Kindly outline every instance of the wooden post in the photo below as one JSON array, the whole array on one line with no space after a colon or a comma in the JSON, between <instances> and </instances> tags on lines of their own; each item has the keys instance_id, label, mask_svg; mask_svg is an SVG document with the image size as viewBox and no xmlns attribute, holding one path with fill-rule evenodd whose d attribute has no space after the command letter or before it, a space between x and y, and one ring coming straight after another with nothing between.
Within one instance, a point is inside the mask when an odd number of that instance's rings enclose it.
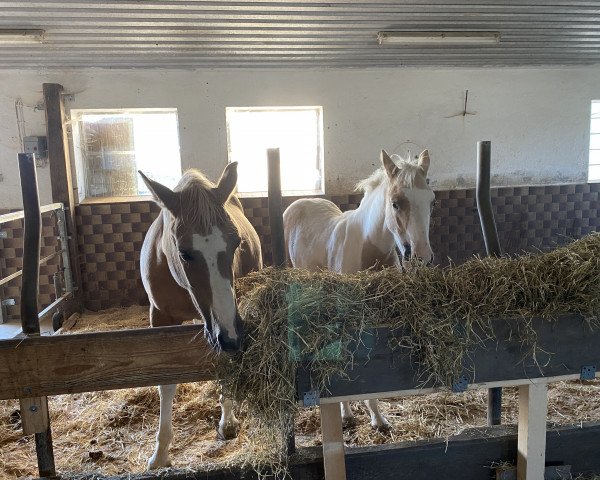
<instances>
[{"instance_id":1,"label":"wooden post","mask_svg":"<svg viewBox=\"0 0 600 480\"><path fill-rule=\"evenodd\" d=\"M346 476L345 459L342 422L340 406L339 402L320 404L320 410L323 448L323 458L325 474L325 480L345 480Z\"/></svg>"},{"instance_id":2,"label":"wooden post","mask_svg":"<svg viewBox=\"0 0 600 480\"><path fill-rule=\"evenodd\" d=\"M63 95L63 88L60 84L44 83L43 90L45 109L49 164L52 193L52 201L56 203L63 203L65 210L65 215L69 252L70 263L74 285L73 301L65 303L64 319L76 311L82 311L82 284L75 226L75 205L74 192L72 180L68 138L64 129L66 119Z\"/></svg>"},{"instance_id":3,"label":"wooden post","mask_svg":"<svg viewBox=\"0 0 600 480\"><path fill-rule=\"evenodd\" d=\"M271 234L271 244L272 262L275 267L284 267L286 262L285 244L283 224L283 216L280 167L280 153L279 148L272 148L267 150L268 170L268 200L269 218ZM296 452L294 425L293 418L291 424L287 426L284 439L286 446L286 452L288 456Z\"/></svg>"},{"instance_id":4,"label":"wooden post","mask_svg":"<svg viewBox=\"0 0 600 480\"><path fill-rule=\"evenodd\" d=\"M518 446L517 480L538 480L544 478L545 462L547 405L547 383L533 384L519 386Z\"/></svg>"},{"instance_id":5,"label":"wooden post","mask_svg":"<svg viewBox=\"0 0 600 480\"><path fill-rule=\"evenodd\" d=\"M24 220L23 257L21 296L21 321L23 332L26 336L40 336L40 331L38 316L39 259L40 255L41 227L41 218L36 170L33 155L20 153L18 158L23 200ZM55 476L55 468L47 400L46 397L20 398L20 409L24 434L30 434L35 433L35 440L39 472L40 477ZM23 393L27 393L27 388L25 388Z\"/></svg>"},{"instance_id":6,"label":"wooden post","mask_svg":"<svg viewBox=\"0 0 600 480\"><path fill-rule=\"evenodd\" d=\"M476 197L481 226L487 253L488 256L501 256L501 250L491 202L490 187L491 165L491 141L478 141L477 164L477 180ZM493 388L488 390L488 397L487 418L489 426L497 425L501 424L501 412L502 392L502 388Z\"/></svg>"}]
</instances>

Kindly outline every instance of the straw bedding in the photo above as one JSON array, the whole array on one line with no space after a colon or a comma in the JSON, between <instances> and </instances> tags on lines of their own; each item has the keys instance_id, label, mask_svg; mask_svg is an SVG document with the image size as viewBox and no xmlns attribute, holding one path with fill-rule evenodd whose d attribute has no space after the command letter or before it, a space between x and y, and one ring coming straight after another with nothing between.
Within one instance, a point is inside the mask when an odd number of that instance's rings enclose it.
<instances>
[{"instance_id":1,"label":"straw bedding","mask_svg":"<svg viewBox=\"0 0 600 480\"><path fill-rule=\"evenodd\" d=\"M408 274L390 270L341 276L325 272L313 273L296 270L265 270L239 281L240 310L249 323L249 337L244 353L231 361L222 355L221 380L229 394L242 401L242 427L239 438L226 443L213 440L220 412L216 401L218 389L213 382L179 386L174 416L175 440L172 450L175 466L218 465L235 463L276 464L280 460L282 434L294 414L296 432L300 445L319 445L319 418L315 409L298 409L292 399L295 358L311 358L322 387L330 375L341 372L353 360L355 331L382 324L407 329L411 333L395 339L391 347L409 349L422 366L422 377L446 386L459 367L460 357L482 338L471 335L473 325L486 335L493 336L492 318L512 316L525 320L535 314L551 319L555 313L578 312L596 323L600 309L600 235L595 234L550 253L509 259L479 259L445 269L415 267ZM50 400L57 464L59 471L94 471L106 474L143 470L153 445L158 416L158 397L155 387L54 397ZM485 424L485 392L477 391L456 395L445 393L382 402L382 409L394 427L388 434L371 431L365 407L357 402L358 426L344 433L349 446L452 435L466 428ZM0 402L0 479L35 474L33 438L20 436L16 402ZM550 386L549 421L564 424L600 419L600 408L594 400L600 389L599 382L568 382ZM129 311L117 310L104 313L104 318L84 315L72 331L139 327L147 325L147 309L137 306ZM509 388L504 397L503 421L516 422L516 393ZM526 344L535 349L535 333L524 328Z\"/></svg>"}]
</instances>

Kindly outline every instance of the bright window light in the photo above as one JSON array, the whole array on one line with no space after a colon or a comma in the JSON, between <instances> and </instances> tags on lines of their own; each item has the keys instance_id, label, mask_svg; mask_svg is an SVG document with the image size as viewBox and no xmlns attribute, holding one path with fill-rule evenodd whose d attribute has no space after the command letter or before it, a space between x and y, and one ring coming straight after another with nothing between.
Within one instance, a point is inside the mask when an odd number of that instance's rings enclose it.
<instances>
[{"instance_id":1,"label":"bright window light","mask_svg":"<svg viewBox=\"0 0 600 480\"><path fill-rule=\"evenodd\" d=\"M282 194L290 195L324 194L323 163L323 135L322 106L303 106L301 107L227 107L226 113L229 161L238 161L238 190L243 196L265 196L268 189L267 148L280 148Z\"/></svg>"},{"instance_id":2,"label":"bright window light","mask_svg":"<svg viewBox=\"0 0 600 480\"><path fill-rule=\"evenodd\" d=\"M177 113L177 109L113 109L109 110L72 110L73 138L79 196L80 200L87 198L146 195L150 193L136 171L141 170L151 178L173 188L181 176L181 165Z\"/></svg>"},{"instance_id":3,"label":"bright window light","mask_svg":"<svg viewBox=\"0 0 600 480\"><path fill-rule=\"evenodd\" d=\"M588 182L600 182L600 100L593 100L591 106L591 119L590 136L589 159L589 167Z\"/></svg>"}]
</instances>

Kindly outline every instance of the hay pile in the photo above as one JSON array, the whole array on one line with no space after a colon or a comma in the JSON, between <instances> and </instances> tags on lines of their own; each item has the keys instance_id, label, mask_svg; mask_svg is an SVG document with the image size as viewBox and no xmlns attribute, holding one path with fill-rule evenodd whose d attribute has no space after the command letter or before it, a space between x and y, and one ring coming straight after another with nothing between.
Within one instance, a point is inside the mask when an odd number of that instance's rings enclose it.
<instances>
[{"instance_id":1,"label":"hay pile","mask_svg":"<svg viewBox=\"0 0 600 480\"><path fill-rule=\"evenodd\" d=\"M353 363L359 333L372 327L385 325L405 334L395 339L393 348L401 348L416 359L421 366L420 379L439 385L448 385L461 373L464 357L481 341L494 336L493 319L512 317L522 320L522 340L535 349L535 333L528 324L532 315L550 319L558 313L579 313L595 323L600 316L600 234L592 234L567 246L548 253L510 258L477 258L460 265L441 269L414 265L408 274L392 269L345 275L289 269L285 270L265 269L239 281L240 311L248 323L248 337L243 353L233 358L220 357L220 377L228 395L245 404L252 413L252 434L261 438L248 453L247 461L255 466L265 463L276 467L283 458L284 439L293 424L292 419L296 412L294 377L298 358L308 360L315 375L317 388L324 390L331 375L341 375Z\"/></svg>"}]
</instances>

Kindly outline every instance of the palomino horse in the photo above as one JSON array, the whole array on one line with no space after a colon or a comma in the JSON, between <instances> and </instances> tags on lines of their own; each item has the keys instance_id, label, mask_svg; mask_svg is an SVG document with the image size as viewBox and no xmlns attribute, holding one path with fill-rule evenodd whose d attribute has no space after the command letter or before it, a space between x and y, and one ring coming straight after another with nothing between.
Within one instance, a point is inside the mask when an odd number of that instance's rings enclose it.
<instances>
[{"instance_id":1,"label":"palomino horse","mask_svg":"<svg viewBox=\"0 0 600 480\"><path fill-rule=\"evenodd\" d=\"M416 164L400 158L397 165L383 149L381 155L382 167L356 186L365 193L358 209L344 213L333 203L324 199L300 199L291 204L284 213L285 240L292 266L311 270L326 269L340 273L352 273L372 267L402 266L395 249L399 248L404 263L416 257L429 264L434 258L429 241L430 216L435 196L426 180L430 162L428 151L422 151ZM391 425L379 411L377 400L367 400L366 404L370 411L372 428L388 429ZM343 402L342 415L346 426L355 422L348 402Z\"/></svg>"},{"instance_id":2,"label":"palomino horse","mask_svg":"<svg viewBox=\"0 0 600 480\"><path fill-rule=\"evenodd\" d=\"M216 351L235 352L239 350L243 334L241 320L238 312L233 283L235 277L263 267L259 237L243 213L242 205L233 193L237 182L237 163L230 163L225 169L217 186L196 170L187 171L173 191L139 172L162 210L145 237L141 252L141 273L144 286L150 301L150 321L152 326L180 325L184 320L203 318L206 339ZM172 438L172 409L176 385L161 385L160 390L160 417L156 448L148 463L149 469L170 465L169 448ZM221 397L222 414L217 434L222 438L230 438L236 435L238 422L232 411L232 402Z\"/></svg>"}]
</instances>

